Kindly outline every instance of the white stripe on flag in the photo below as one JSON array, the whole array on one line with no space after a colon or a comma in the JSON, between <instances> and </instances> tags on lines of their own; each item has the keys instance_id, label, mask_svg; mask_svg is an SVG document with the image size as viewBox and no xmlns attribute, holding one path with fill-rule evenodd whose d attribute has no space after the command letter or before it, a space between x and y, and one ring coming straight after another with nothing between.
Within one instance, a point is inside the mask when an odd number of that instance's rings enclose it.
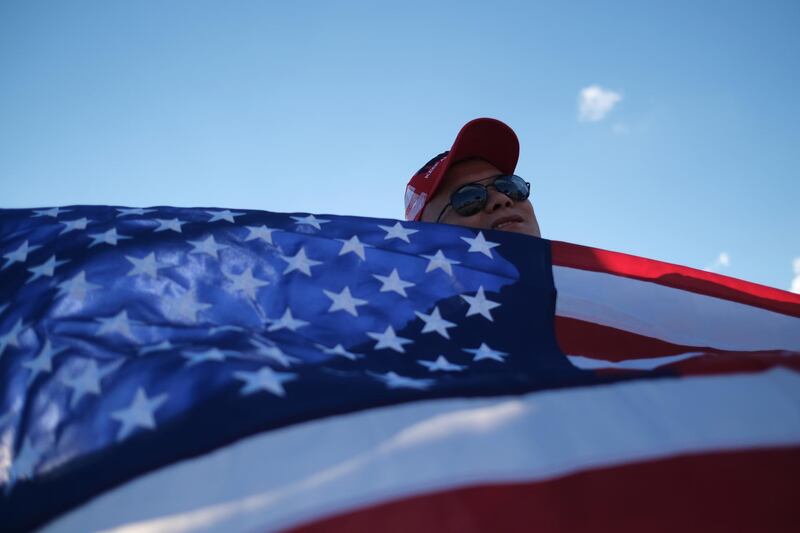
<instances>
[{"instance_id":1,"label":"white stripe on flag","mask_svg":"<svg viewBox=\"0 0 800 533\"><path fill-rule=\"evenodd\" d=\"M688 352L680 354L668 356L650 358L628 359L623 361L615 362L577 355L568 355L566 356L572 364L579 368L589 370L612 368L620 369L649 370L657 368L661 366L688 359L696 356L705 354L705 352Z\"/></svg>"},{"instance_id":2,"label":"white stripe on flag","mask_svg":"<svg viewBox=\"0 0 800 533\"><path fill-rule=\"evenodd\" d=\"M553 272L557 292L556 315L599 324L682 345L741 351L756 350L800 350L800 319L749 305L621 276L565 267L553 266Z\"/></svg>"},{"instance_id":3,"label":"white stripe on flag","mask_svg":"<svg viewBox=\"0 0 800 533\"><path fill-rule=\"evenodd\" d=\"M247 438L218 451L155 471L102 495L43 529L49 532L90 531L116 528L121 531L212 531L269 530L285 528L346 511L410 495L489 482L536 481L594 468L662 458L686 453L797 445L800 441L800 374L784 369L775 369L762 373L663 379L539 392L517 397L438 400L412 403L317 420Z\"/></svg>"}]
</instances>

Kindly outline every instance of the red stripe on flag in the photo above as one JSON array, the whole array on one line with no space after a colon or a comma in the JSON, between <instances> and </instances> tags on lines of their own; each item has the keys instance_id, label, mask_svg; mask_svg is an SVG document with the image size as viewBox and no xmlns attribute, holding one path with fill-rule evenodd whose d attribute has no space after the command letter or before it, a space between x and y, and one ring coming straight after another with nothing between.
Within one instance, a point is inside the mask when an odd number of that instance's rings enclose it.
<instances>
[{"instance_id":1,"label":"red stripe on flag","mask_svg":"<svg viewBox=\"0 0 800 533\"><path fill-rule=\"evenodd\" d=\"M685 456L583 472L544 482L478 486L423 495L383 504L318 521L292 530L297 533L361 531L406 532L445 531L472 532L502 531L541 532L606 531L635 533L665 531L796 531L800 520L800 505L796 494L797 480L800 475L800 448L788 448Z\"/></svg>"},{"instance_id":2,"label":"red stripe on flag","mask_svg":"<svg viewBox=\"0 0 800 533\"><path fill-rule=\"evenodd\" d=\"M558 344L563 353L607 360L616 362L634 358L653 358L679 354L694 351L704 351L705 347L693 347L679 345L642 335L611 327L568 317L556 316L555 323L555 330Z\"/></svg>"},{"instance_id":3,"label":"red stripe on flag","mask_svg":"<svg viewBox=\"0 0 800 533\"><path fill-rule=\"evenodd\" d=\"M651 282L700 294L726 299L793 316L800 317L800 295L774 288L696 269L622 253L609 251L552 240L552 260L554 265L598 272L608 273Z\"/></svg>"}]
</instances>

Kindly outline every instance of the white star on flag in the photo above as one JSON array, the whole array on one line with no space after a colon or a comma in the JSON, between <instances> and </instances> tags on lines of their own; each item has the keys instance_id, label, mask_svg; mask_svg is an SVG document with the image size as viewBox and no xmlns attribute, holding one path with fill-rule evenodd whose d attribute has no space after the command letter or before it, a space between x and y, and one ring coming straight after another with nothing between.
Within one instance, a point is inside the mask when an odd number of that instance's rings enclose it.
<instances>
[{"instance_id":1,"label":"white star on flag","mask_svg":"<svg viewBox=\"0 0 800 533\"><path fill-rule=\"evenodd\" d=\"M241 291L252 300L256 299L258 289L271 284L267 281L263 280L254 277L252 271L252 267L248 267L240 274L236 274L223 272L224 275L232 282L231 291Z\"/></svg>"},{"instance_id":2,"label":"white star on flag","mask_svg":"<svg viewBox=\"0 0 800 533\"><path fill-rule=\"evenodd\" d=\"M476 238L463 237L459 237L470 245L468 252L476 252L481 253L490 258L494 258L491 249L500 245L500 244L486 240L482 232L479 232Z\"/></svg>"},{"instance_id":3,"label":"white star on flag","mask_svg":"<svg viewBox=\"0 0 800 533\"><path fill-rule=\"evenodd\" d=\"M115 411L109 416L114 419L122 423L115 440L120 441L126 439L136 428L143 428L152 430L156 428L156 424L154 416L154 412L168 399L168 395L164 393L152 398L148 398L143 388L139 387L132 402L128 408Z\"/></svg>"},{"instance_id":4,"label":"white star on flag","mask_svg":"<svg viewBox=\"0 0 800 533\"><path fill-rule=\"evenodd\" d=\"M506 353L491 349L486 343L482 343L478 349L463 349L463 351L474 354L473 361L479 361L485 359L489 359L501 362L505 362L505 357L509 355Z\"/></svg>"},{"instance_id":5,"label":"white star on flag","mask_svg":"<svg viewBox=\"0 0 800 533\"><path fill-rule=\"evenodd\" d=\"M206 239L199 241L187 241L195 248L188 253L193 254L207 254L219 260L219 251L229 247L226 245L221 245L216 242L213 235L209 235Z\"/></svg>"},{"instance_id":6,"label":"white star on flag","mask_svg":"<svg viewBox=\"0 0 800 533\"><path fill-rule=\"evenodd\" d=\"M338 254L340 256L349 253L354 253L363 260L365 260L365 247L372 247L368 244L361 243L357 235L353 235L350 239L336 239L339 241L343 243L343 244Z\"/></svg>"},{"instance_id":7,"label":"white star on flag","mask_svg":"<svg viewBox=\"0 0 800 533\"><path fill-rule=\"evenodd\" d=\"M286 394L283 383L296 379L297 374L291 373L276 372L268 367L263 367L256 372L240 371L232 373L236 378L245 382L245 386L240 391L240 395L249 395L261 391L269 392L277 396L284 397Z\"/></svg>"},{"instance_id":8,"label":"white star on flag","mask_svg":"<svg viewBox=\"0 0 800 533\"><path fill-rule=\"evenodd\" d=\"M244 327L233 325L227 324L229 325L214 326L209 329L209 334L213 335L220 332L230 331L234 331L238 332L245 331Z\"/></svg>"},{"instance_id":9,"label":"white star on flag","mask_svg":"<svg viewBox=\"0 0 800 533\"><path fill-rule=\"evenodd\" d=\"M116 208L118 212L116 217L122 217L132 215L136 215L140 216L156 211L156 209L134 208L127 208L124 207L120 208Z\"/></svg>"},{"instance_id":10,"label":"white star on flag","mask_svg":"<svg viewBox=\"0 0 800 533\"><path fill-rule=\"evenodd\" d=\"M405 289L416 285L413 283L404 281L400 278L396 268L394 268L389 276L384 276L373 274L375 278L382 282L382 287L380 288L380 292L385 292L392 291L397 293L404 297L408 297L405 290Z\"/></svg>"},{"instance_id":11,"label":"white star on flag","mask_svg":"<svg viewBox=\"0 0 800 533\"><path fill-rule=\"evenodd\" d=\"M182 225L187 224L189 221L182 221L177 218L172 219L154 219L159 224L154 230L154 232L158 232L170 230L178 233L182 233Z\"/></svg>"},{"instance_id":12,"label":"white star on flag","mask_svg":"<svg viewBox=\"0 0 800 533\"><path fill-rule=\"evenodd\" d=\"M282 351L281 348L273 344L267 344L255 339L251 339L250 344L257 348L256 354L260 356L268 357L282 366L289 368L290 364L298 362L297 358L289 356Z\"/></svg>"},{"instance_id":13,"label":"white star on flag","mask_svg":"<svg viewBox=\"0 0 800 533\"><path fill-rule=\"evenodd\" d=\"M322 264L322 262L307 258L304 247L301 247L295 256L282 256L282 259L288 263L288 265L282 274L287 274L295 270L297 270L310 277L311 275L311 267Z\"/></svg>"},{"instance_id":14,"label":"white star on flag","mask_svg":"<svg viewBox=\"0 0 800 533\"><path fill-rule=\"evenodd\" d=\"M448 259L444 254L440 248L433 256L421 254L422 256L430 260L426 268L425 273L430 272L436 269L440 269L452 276L453 274L452 265L461 264L457 261Z\"/></svg>"},{"instance_id":15,"label":"white star on flag","mask_svg":"<svg viewBox=\"0 0 800 533\"><path fill-rule=\"evenodd\" d=\"M443 355L439 355L435 361L418 360L419 364L426 367L430 372L439 371L460 371L465 370L466 366L450 363Z\"/></svg>"},{"instance_id":16,"label":"white star on flag","mask_svg":"<svg viewBox=\"0 0 800 533\"><path fill-rule=\"evenodd\" d=\"M456 324L443 319L437 305L430 315L415 311L415 313L425 324L422 330L422 333L436 332L445 338L450 339L447 329L457 326Z\"/></svg>"},{"instance_id":17,"label":"white star on flag","mask_svg":"<svg viewBox=\"0 0 800 533\"><path fill-rule=\"evenodd\" d=\"M18 319L14 326L8 331L0 337L0 355L1 357L7 345L10 345L15 347L19 347L19 334L28 327L23 325L21 319Z\"/></svg>"},{"instance_id":18,"label":"white star on flag","mask_svg":"<svg viewBox=\"0 0 800 533\"><path fill-rule=\"evenodd\" d=\"M315 346L321 350L326 354L331 355L336 355L344 357L351 360L356 360L361 356L345 349L341 344L337 344L332 348L330 348L320 344L315 344Z\"/></svg>"},{"instance_id":19,"label":"white star on flag","mask_svg":"<svg viewBox=\"0 0 800 533\"><path fill-rule=\"evenodd\" d=\"M312 213L304 217L292 216L290 218L294 219L296 224L301 225L309 225L317 229L317 230L321 230L321 224L330 222L330 220L322 219L317 219Z\"/></svg>"},{"instance_id":20,"label":"white star on flag","mask_svg":"<svg viewBox=\"0 0 800 533\"><path fill-rule=\"evenodd\" d=\"M38 375L40 373L44 372L48 373L52 371L52 359L67 348L61 347L54 349L49 339L45 339L45 343L38 355L33 359L23 362L22 366L32 371L32 374L29 379L29 383L32 383Z\"/></svg>"},{"instance_id":21,"label":"white star on flag","mask_svg":"<svg viewBox=\"0 0 800 533\"><path fill-rule=\"evenodd\" d=\"M168 340L165 340L156 344L145 346L140 347L137 352L139 356L145 355L149 353L160 351L164 351L172 349L173 347L172 343Z\"/></svg>"},{"instance_id":22,"label":"white star on flag","mask_svg":"<svg viewBox=\"0 0 800 533\"><path fill-rule=\"evenodd\" d=\"M79 230L85 230L89 222L87 218L83 217L78 219L67 221L61 221L62 224L65 224L65 226L59 233L59 235L72 231Z\"/></svg>"},{"instance_id":23,"label":"white star on flag","mask_svg":"<svg viewBox=\"0 0 800 533\"><path fill-rule=\"evenodd\" d=\"M333 312L339 310L343 310L355 317L358 317L357 306L366 305L369 301L352 297L349 287L345 286L343 290L338 294L327 290L323 290L325 295L333 301L328 311L329 312Z\"/></svg>"},{"instance_id":24,"label":"white star on flag","mask_svg":"<svg viewBox=\"0 0 800 533\"><path fill-rule=\"evenodd\" d=\"M279 319L272 321L268 329L269 332L276 331L282 329L288 329L295 332L299 327L307 326L309 322L293 318L290 308L287 307L283 315Z\"/></svg>"},{"instance_id":25,"label":"white star on flag","mask_svg":"<svg viewBox=\"0 0 800 533\"><path fill-rule=\"evenodd\" d=\"M131 331L130 326L135 323L129 319L126 310L123 310L111 317L99 318L96 319L101 325L95 334L99 335L116 333L133 341L138 341Z\"/></svg>"},{"instance_id":26,"label":"white star on flag","mask_svg":"<svg viewBox=\"0 0 800 533\"><path fill-rule=\"evenodd\" d=\"M82 271L70 279L57 284L59 296L66 295L70 298L83 302L88 291L94 290L102 287L100 285L86 281L85 275L85 271Z\"/></svg>"},{"instance_id":27,"label":"white star on flag","mask_svg":"<svg viewBox=\"0 0 800 533\"><path fill-rule=\"evenodd\" d=\"M211 304L199 302L197 298L196 288L186 291L179 296L171 298L162 298L162 312L171 319L182 322L197 323L197 314L202 311L211 307Z\"/></svg>"},{"instance_id":28,"label":"white star on flag","mask_svg":"<svg viewBox=\"0 0 800 533\"><path fill-rule=\"evenodd\" d=\"M500 304L489 300L485 297L483 286L480 286L475 296L460 295L462 298L469 303L469 308L465 316L471 316L479 313L490 321L494 321L490 311L493 309L500 306Z\"/></svg>"},{"instance_id":29,"label":"white star on flag","mask_svg":"<svg viewBox=\"0 0 800 533\"><path fill-rule=\"evenodd\" d=\"M112 228L102 233L87 235L93 240L89 245L90 248L96 245L106 243L115 246L119 240L130 239L131 237L118 234L116 228Z\"/></svg>"},{"instance_id":30,"label":"white star on flag","mask_svg":"<svg viewBox=\"0 0 800 533\"><path fill-rule=\"evenodd\" d=\"M400 222L396 222L394 226L387 226L379 225L379 227L387 233L383 240L389 240L395 238L405 241L406 243L410 243L409 236L419 231L415 229L408 229L402 226Z\"/></svg>"},{"instance_id":31,"label":"white star on flag","mask_svg":"<svg viewBox=\"0 0 800 533\"><path fill-rule=\"evenodd\" d=\"M184 366L189 367L207 361L224 361L227 355L225 352L215 347L201 352L181 352L182 356L188 359Z\"/></svg>"},{"instance_id":32,"label":"white star on flag","mask_svg":"<svg viewBox=\"0 0 800 533\"><path fill-rule=\"evenodd\" d=\"M370 373L374 378L386 384L388 388L409 388L421 390L426 389L435 383L435 380L425 379L416 379L400 375L392 371L382 374L378 373Z\"/></svg>"},{"instance_id":33,"label":"white star on flag","mask_svg":"<svg viewBox=\"0 0 800 533\"><path fill-rule=\"evenodd\" d=\"M377 341L375 347L372 349L390 349L401 353L405 353L404 345L414 342L410 339L397 336L391 325L389 325L383 333L373 332L367 332L367 335L371 338Z\"/></svg>"},{"instance_id":34,"label":"white star on flag","mask_svg":"<svg viewBox=\"0 0 800 533\"><path fill-rule=\"evenodd\" d=\"M41 247L40 245L29 246L27 239L14 251L3 255L3 257L7 259L6 263L1 267L4 269L14 262L26 262L28 253L32 251Z\"/></svg>"},{"instance_id":35,"label":"white star on flag","mask_svg":"<svg viewBox=\"0 0 800 533\"><path fill-rule=\"evenodd\" d=\"M99 395L101 392L101 380L121 366L124 362L124 358L116 361L112 362L100 369L94 359L84 359L85 365L81 373L76 376L65 375L61 377L60 381L66 386L74 390L70 403L70 408L74 408L83 396L87 394Z\"/></svg>"},{"instance_id":36,"label":"white star on flag","mask_svg":"<svg viewBox=\"0 0 800 533\"><path fill-rule=\"evenodd\" d=\"M156 278L158 269L164 267L157 263L154 252L150 252L148 255L141 259L133 256L124 256L128 261L133 264L133 268L127 272L126 276L133 276L141 274L150 276Z\"/></svg>"},{"instance_id":37,"label":"white star on flag","mask_svg":"<svg viewBox=\"0 0 800 533\"><path fill-rule=\"evenodd\" d=\"M8 479L6 487L6 495L17 480L31 479L35 471L36 464L40 461L45 447L40 448L32 444L30 438L26 437L18 454L13 457L13 461L8 471Z\"/></svg>"},{"instance_id":38,"label":"white star on flag","mask_svg":"<svg viewBox=\"0 0 800 533\"><path fill-rule=\"evenodd\" d=\"M253 240L258 239L262 240L270 244L273 244L272 233L279 230L276 228L270 228L265 225L260 226L249 226L245 228L249 231L248 235L245 239L245 242Z\"/></svg>"},{"instance_id":39,"label":"white star on flag","mask_svg":"<svg viewBox=\"0 0 800 533\"><path fill-rule=\"evenodd\" d=\"M224 220L234 224L234 217L246 215L242 212L236 213L226 209L219 211L205 211L213 217L206 222L215 222L220 220Z\"/></svg>"},{"instance_id":40,"label":"white star on flag","mask_svg":"<svg viewBox=\"0 0 800 533\"><path fill-rule=\"evenodd\" d=\"M27 282L32 282L43 276L52 277L54 274L55 268L70 261L68 260L57 260L53 254L45 263L28 269L33 275Z\"/></svg>"},{"instance_id":41,"label":"white star on flag","mask_svg":"<svg viewBox=\"0 0 800 533\"><path fill-rule=\"evenodd\" d=\"M62 209L59 207L54 207L47 209L40 209L34 210L35 214L31 217L40 217L47 216L51 217L56 218L62 213L71 212L73 210L66 209Z\"/></svg>"}]
</instances>

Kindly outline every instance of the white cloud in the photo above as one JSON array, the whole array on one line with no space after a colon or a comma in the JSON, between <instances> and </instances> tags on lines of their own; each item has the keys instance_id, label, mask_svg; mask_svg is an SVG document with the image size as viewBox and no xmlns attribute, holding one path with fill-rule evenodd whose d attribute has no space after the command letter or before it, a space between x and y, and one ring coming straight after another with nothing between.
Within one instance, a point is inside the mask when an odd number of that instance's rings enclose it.
<instances>
[{"instance_id":1,"label":"white cloud","mask_svg":"<svg viewBox=\"0 0 800 533\"><path fill-rule=\"evenodd\" d=\"M790 291L796 293L800 294L800 257L796 257L793 261L793 270L794 276L792 280L791 285Z\"/></svg>"},{"instance_id":2,"label":"white cloud","mask_svg":"<svg viewBox=\"0 0 800 533\"><path fill-rule=\"evenodd\" d=\"M592 122L601 121L614 107L622 98L621 94L613 91L604 89L598 85L592 85L581 89L579 96L579 113L578 117L580 121L587 121Z\"/></svg>"},{"instance_id":3,"label":"white cloud","mask_svg":"<svg viewBox=\"0 0 800 533\"><path fill-rule=\"evenodd\" d=\"M705 271L716 272L722 269L730 266L730 255L726 252L721 252L718 256L714 261L714 262L704 268Z\"/></svg>"}]
</instances>

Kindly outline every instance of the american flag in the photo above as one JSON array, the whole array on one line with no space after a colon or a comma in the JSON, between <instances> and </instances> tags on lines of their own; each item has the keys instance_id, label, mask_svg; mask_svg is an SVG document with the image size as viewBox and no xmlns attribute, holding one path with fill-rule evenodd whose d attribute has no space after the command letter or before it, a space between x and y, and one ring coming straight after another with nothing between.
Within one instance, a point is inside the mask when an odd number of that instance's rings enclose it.
<instances>
[{"instance_id":1,"label":"american flag","mask_svg":"<svg viewBox=\"0 0 800 533\"><path fill-rule=\"evenodd\" d=\"M800 296L730 278L622 254L508 233L380 219L246 210L74 206L0 212L0 522L3 530L88 531L113 529L182 531L523 530L792 529L800 516L794 497L800 464Z\"/></svg>"}]
</instances>

